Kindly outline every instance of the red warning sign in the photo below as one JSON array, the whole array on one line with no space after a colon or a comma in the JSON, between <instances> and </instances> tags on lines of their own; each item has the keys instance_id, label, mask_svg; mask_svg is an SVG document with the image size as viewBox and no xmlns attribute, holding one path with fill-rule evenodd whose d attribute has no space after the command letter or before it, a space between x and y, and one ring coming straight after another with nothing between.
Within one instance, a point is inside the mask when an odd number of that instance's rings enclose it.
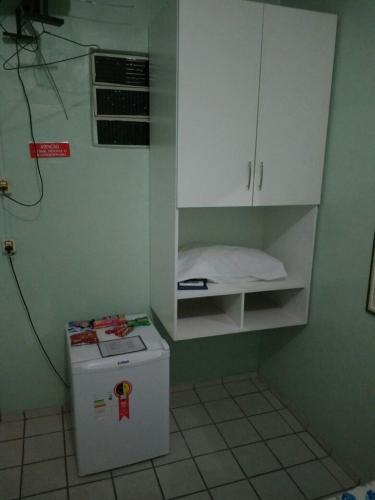
<instances>
[{"instance_id":1,"label":"red warning sign","mask_svg":"<svg viewBox=\"0 0 375 500\"><path fill-rule=\"evenodd\" d=\"M117 384L114 389L114 395L118 398L119 412L119 419L120 421L124 418L130 419L130 395L132 391L132 385L129 381L125 380Z\"/></svg>"},{"instance_id":2,"label":"red warning sign","mask_svg":"<svg viewBox=\"0 0 375 500\"><path fill-rule=\"evenodd\" d=\"M70 146L69 142L40 142L36 143L30 142L29 145L29 149L31 158L49 158L70 157Z\"/></svg>"}]
</instances>

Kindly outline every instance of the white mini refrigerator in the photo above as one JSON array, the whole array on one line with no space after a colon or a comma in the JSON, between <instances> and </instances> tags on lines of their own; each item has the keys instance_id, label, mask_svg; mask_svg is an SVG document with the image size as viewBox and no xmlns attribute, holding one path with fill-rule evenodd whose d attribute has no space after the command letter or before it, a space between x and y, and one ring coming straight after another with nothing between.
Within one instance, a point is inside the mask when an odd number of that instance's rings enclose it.
<instances>
[{"instance_id":1,"label":"white mini refrigerator","mask_svg":"<svg viewBox=\"0 0 375 500\"><path fill-rule=\"evenodd\" d=\"M152 325L136 327L127 337L121 339L103 334L97 337L103 340L97 344L75 346L71 346L69 330L67 334L68 354L69 359L74 433L79 476L124 466L169 453L169 347Z\"/></svg>"}]
</instances>

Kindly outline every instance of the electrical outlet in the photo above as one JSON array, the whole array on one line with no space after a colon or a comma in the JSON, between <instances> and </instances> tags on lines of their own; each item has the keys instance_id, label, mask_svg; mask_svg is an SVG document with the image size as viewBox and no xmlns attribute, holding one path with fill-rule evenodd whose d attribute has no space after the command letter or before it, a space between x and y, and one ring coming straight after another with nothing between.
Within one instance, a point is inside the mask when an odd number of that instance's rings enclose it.
<instances>
[{"instance_id":1,"label":"electrical outlet","mask_svg":"<svg viewBox=\"0 0 375 500\"><path fill-rule=\"evenodd\" d=\"M15 240L11 239L7 239L3 241L3 253L7 255L14 255L16 252Z\"/></svg>"},{"instance_id":2,"label":"electrical outlet","mask_svg":"<svg viewBox=\"0 0 375 500\"><path fill-rule=\"evenodd\" d=\"M0 178L0 193L5 194L11 194L10 191L10 185L7 179L3 178Z\"/></svg>"}]
</instances>

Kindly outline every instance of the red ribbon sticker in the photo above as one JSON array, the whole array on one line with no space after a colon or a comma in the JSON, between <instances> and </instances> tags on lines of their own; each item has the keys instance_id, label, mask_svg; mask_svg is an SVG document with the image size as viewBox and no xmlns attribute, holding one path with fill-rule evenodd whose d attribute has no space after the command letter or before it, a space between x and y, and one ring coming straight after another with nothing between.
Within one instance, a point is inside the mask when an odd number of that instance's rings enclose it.
<instances>
[{"instance_id":1,"label":"red ribbon sticker","mask_svg":"<svg viewBox=\"0 0 375 500\"><path fill-rule=\"evenodd\" d=\"M118 398L119 412L119 419L120 421L124 418L130 419L130 395L132 391L132 385L129 381L125 380L120 382L115 386L114 391L115 396Z\"/></svg>"}]
</instances>

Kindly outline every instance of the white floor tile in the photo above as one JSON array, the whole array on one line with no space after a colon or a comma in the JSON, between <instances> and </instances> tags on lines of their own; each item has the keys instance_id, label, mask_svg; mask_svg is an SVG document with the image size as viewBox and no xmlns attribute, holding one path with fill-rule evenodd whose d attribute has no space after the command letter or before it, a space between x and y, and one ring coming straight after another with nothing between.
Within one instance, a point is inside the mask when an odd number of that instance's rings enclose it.
<instances>
[{"instance_id":1,"label":"white floor tile","mask_svg":"<svg viewBox=\"0 0 375 500\"><path fill-rule=\"evenodd\" d=\"M20 485L21 469L20 467L13 468L4 470L0 470L0 484L1 500L14 500L19 498Z\"/></svg>"},{"instance_id":2,"label":"white floor tile","mask_svg":"<svg viewBox=\"0 0 375 500\"><path fill-rule=\"evenodd\" d=\"M16 466L21 465L22 461L22 449L23 443L21 438L20 440L16 440L3 442L0 443L0 469L8 467Z\"/></svg>"},{"instance_id":3,"label":"white floor tile","mask_svg":"<svg viewBox=\"0 0 375 500\"><path fill-rule=\"evenodd\" d=\"M62 458L23 466L22 487L22 495L24 496L31 495L66 487L65 460Z\"/></svg>"},{"instance_id":4,"label":"white floor tile","mask_svg":"<svg viewBox=\"0 0 375 500\"><path fill-rule=\"evenodd\" d=\"M54 458L64 457L63 432L58 432L56 433L48 434L26 438L24 441L24 462L25 464L42 461Z\"/></svg>"},{"instance_id":5,"label":"white floor tile","mask_svg":"<svg viewBox=\"0 0 375 500\"><path fill-rule=\"evenodd\" d=\"M149 469L144 471L138 472L124 476L116 477L114 481L118 500L162 500L162 495L153 469Z\"/></svg>"},{"instance_id":6,"label":"white floor tile","mask_svg":"<svg viewBox=\"0 0 375 500\"><path fill-rule=\"evenodd\" d=\"M3 422L0 423L0 442L3 441L23 438L24 424L23 420L19 421Z\"/></svg>"},{"instance_id":7,"label":"white floor tile","mask_svg":"<svg viewBox=\"0 0 375 500\"><path fill-rule=\"evenodd\" d=\"M38 417L26 420L26 424L25 435L27 437L44 434L60 431L62 431L62 419L61 415L54 415L52 416Z\"/></svg>"},{"instance_id":8,"label":"white floor tile","mask_svg":"<svg viewBox=\"0 0 375 500\"><path fill-rule=\"evenodd\" d=\"M69 488L69 492L70 500L115 500L115 495L112 480L105 480L73 487Z\"/></svg>"},{"instance_id":9,"label":"white floor tile","mask_svg":"<svg viewBox=\"0 0 375 500\"><path fill-rule=\"evenodd\" d=\"M184 461L155 468L166 499L169 499L178 496L186 495L203 490L205 486L197 469L193 461L189 459Z\"/></svg>"}]
</instances>

